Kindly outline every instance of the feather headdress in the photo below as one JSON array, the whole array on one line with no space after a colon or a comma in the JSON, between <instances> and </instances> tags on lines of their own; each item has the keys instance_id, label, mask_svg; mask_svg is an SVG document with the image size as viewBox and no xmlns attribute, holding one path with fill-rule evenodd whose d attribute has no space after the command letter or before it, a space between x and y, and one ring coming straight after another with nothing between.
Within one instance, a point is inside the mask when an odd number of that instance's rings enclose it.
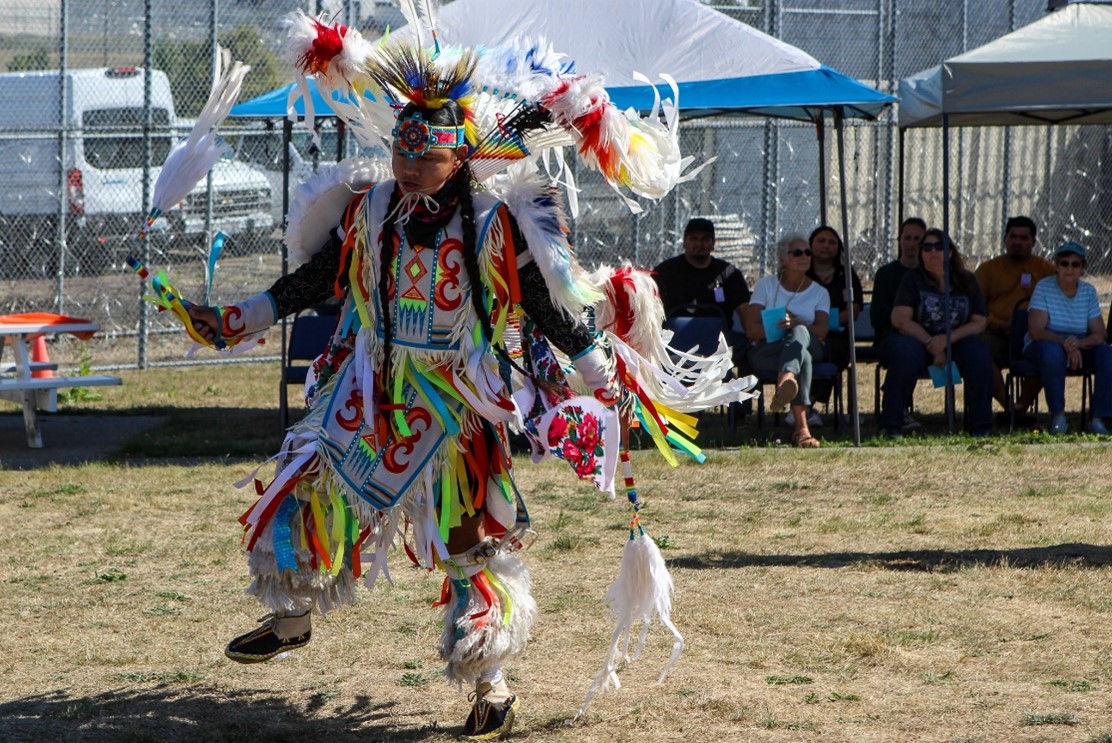
<instances>
[{"instance_id":1,"label":"feather headdress","mask_svg":"<svg viewBox=\"0 0 1112 743\"><path fill-rule=\"evenodd\" d=\"M333 109L348 122L365 147L390 141L393 129L392 112L410 101L423 108L440 108L448 99L458 102L465 112L472 173L482 182L519 160L534 157L551 148L572 145L585 163L602 174L613 188L651 199L660 199L677 184L693 177L697 171L685 173L692 159L680 157L678 142L678 90L671 78L663 78L672 87L673 99L662 103L658 97L648 117L618 110L612 103L599 75L577 73L574 63L540 40L520 39L500 46L471 49L440 44L430 3L408 0L402 5L418 42L388 38L371 45L354 29L310 18L299 10L290 16L290 57L296 64L302 83L307 76L316 75L318 85L342 101ZM641 211L636 202L626 196L626 202L633 211ZM420 43L431 38L432 48L422 48ZM301 93L308 100L307 86Z\"/></svg>"}]
</instances>

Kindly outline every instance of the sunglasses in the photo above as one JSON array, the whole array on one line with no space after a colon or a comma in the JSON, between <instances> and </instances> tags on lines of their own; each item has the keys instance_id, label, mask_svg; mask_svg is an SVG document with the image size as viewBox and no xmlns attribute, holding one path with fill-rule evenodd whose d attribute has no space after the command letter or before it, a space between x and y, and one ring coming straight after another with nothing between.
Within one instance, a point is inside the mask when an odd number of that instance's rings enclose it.
<instances>
[{"instance_id":1,"label":"sunglasses","mask_svg":"<svg viewBox=\"0 0 1112 743\"><path fill-rule=\"evenodd\" d=\"M943 242L939 241L931 241L929 242L924 242L920 243L920 248L922 252L943 251L945 246Z\"/></svg>"},{"instance_id":2,"label":"sunglasses","mask_svg":"<svg viewBox=\"0 0 1112 743\"><path fill-rule=\"evenodd\" d=\"M812 255L812 250L808 248L806 249L794 249L788 251L788 255L793 257L810 256Z\"/></svg>"},{"instance_id":3,"label":"sunglasses","mask_svg":"<svg viewBox=\"0 0 1112 743\"><path fill-rule=\"evenodd\" d=\"M1079 260L1061 260L1057 262L1058 267L1071 268L1080 268L1084 267L1084 263Z\"/></svg>"}]
</instances>

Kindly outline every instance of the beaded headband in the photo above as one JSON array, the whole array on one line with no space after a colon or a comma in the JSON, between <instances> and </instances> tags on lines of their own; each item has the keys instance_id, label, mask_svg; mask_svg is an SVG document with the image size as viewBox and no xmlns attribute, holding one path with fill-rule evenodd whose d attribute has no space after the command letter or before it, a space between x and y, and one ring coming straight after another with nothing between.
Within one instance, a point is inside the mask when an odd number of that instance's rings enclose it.
<instances>
[{"instance_id":1,"label":"beaded headband","mask_svg":"<svg viewBox=\"0 0 1112 743\"><path fill-rule=\"evenodd\" d=\"M415 159L425 154L432 148L440 148L453 149L466 145L464 125L441 126L429 124L418 111L404 118L399 119L392 132L393 137L399 151L411 160Z\"/></svg>"}]
</instances>

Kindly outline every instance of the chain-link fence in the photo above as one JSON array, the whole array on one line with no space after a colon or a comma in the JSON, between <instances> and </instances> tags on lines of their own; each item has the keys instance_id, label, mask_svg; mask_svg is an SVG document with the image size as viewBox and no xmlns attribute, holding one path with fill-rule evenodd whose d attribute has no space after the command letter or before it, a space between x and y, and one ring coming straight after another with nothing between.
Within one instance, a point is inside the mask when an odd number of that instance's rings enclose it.
<instances>
[{"instance_id":1,"label":"chain-link fence","mask_svg":"<svg viewBox=\"0 0 1112 743\"><path fill-rule=\"evenodd\" d=\"M236 155L214 169L214 175L140 241L137 234L162 159L205 102L213 75L213 45L217 41L252 66L242 100L278 88L292 79L280 56L285 38L280 18L297 7L339 18L370 36L403 23L395 3L378 0L201 0L194 3L136 0L0 0L0 107L0 313L48 309L99 320L105 331L90 350L96 368L180 363L184 342L174 324L142 302L143 287L123 263L127 255L141 256L152 269L166 269L184 296L218 303L234 301L266 287L281 272L282 140L280 121L234 121L223 130ZM709 216L718 223L718 254L740 265L751 283L770 268L770 248L784 232L809 230L823 219L841 229L837 152L829 125L821 149L814 124L724 115L686 122L681 130L685 152L718 160L667 198L635 216L596 176L579 172L580 206L573 236L585 265L628 259L646 267L678 252L682 225L693 215ZM1090 274L1112 270L1108 224L1112 219L1112 189L1102 167L1111 155L1108 128L1059 126L954 130L951 229L972 263L999 252L1005 216L1026 213L1038 222L1043 246L1076 238L1091 247ZM803 49L827 65L891 93L900 79L1040 18L1047 11L1047 0L765 0L724 1L707 5ZM844 143L849 234L844 236L866 285L876 267L893 258L898 217L898 139L894 111L875 122L847 121ZM938 130L907 132L903 214L941 223L941 137ZM335 154L335 134L326 128L321 150L312 149L308 133L295 131L291 178L296 182ZM209 250L217 231L229 236L215 276L207 273ZM826 204L820 201L820 151L826 154ZM273 357L278 347L277 338L246 358Z\"/></svg>"}]
</instances>

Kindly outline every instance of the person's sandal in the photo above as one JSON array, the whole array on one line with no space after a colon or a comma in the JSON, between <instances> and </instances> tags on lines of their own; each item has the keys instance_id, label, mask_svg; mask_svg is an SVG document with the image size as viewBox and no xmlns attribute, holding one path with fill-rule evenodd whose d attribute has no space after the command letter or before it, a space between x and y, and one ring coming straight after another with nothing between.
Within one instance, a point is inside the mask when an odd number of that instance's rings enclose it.
<instances>
[{"instance_id":1,"label":"person's sandal","mask_svg":"<svg viewBox=\"0 0 1112 743\"><path fill-rule=\"evenodd\" d=\"M820 444L819 440L813 437L809 431L798 431L793 434L791 441L793 447L802 448L819 448Z\"/></svg>"},{"instance_id":2,"label":"person's sandal","mask_svg":"<svg viewBox=\"0 0 1112 743\"><path fill-rule=\"evenodd\" d=\"M771 400L769 408L772 413L781 413L785 411L796 396L799 389L797 380L793 377L787 377L778 383L774 395Z\"/></svg>"}]
</instances>

